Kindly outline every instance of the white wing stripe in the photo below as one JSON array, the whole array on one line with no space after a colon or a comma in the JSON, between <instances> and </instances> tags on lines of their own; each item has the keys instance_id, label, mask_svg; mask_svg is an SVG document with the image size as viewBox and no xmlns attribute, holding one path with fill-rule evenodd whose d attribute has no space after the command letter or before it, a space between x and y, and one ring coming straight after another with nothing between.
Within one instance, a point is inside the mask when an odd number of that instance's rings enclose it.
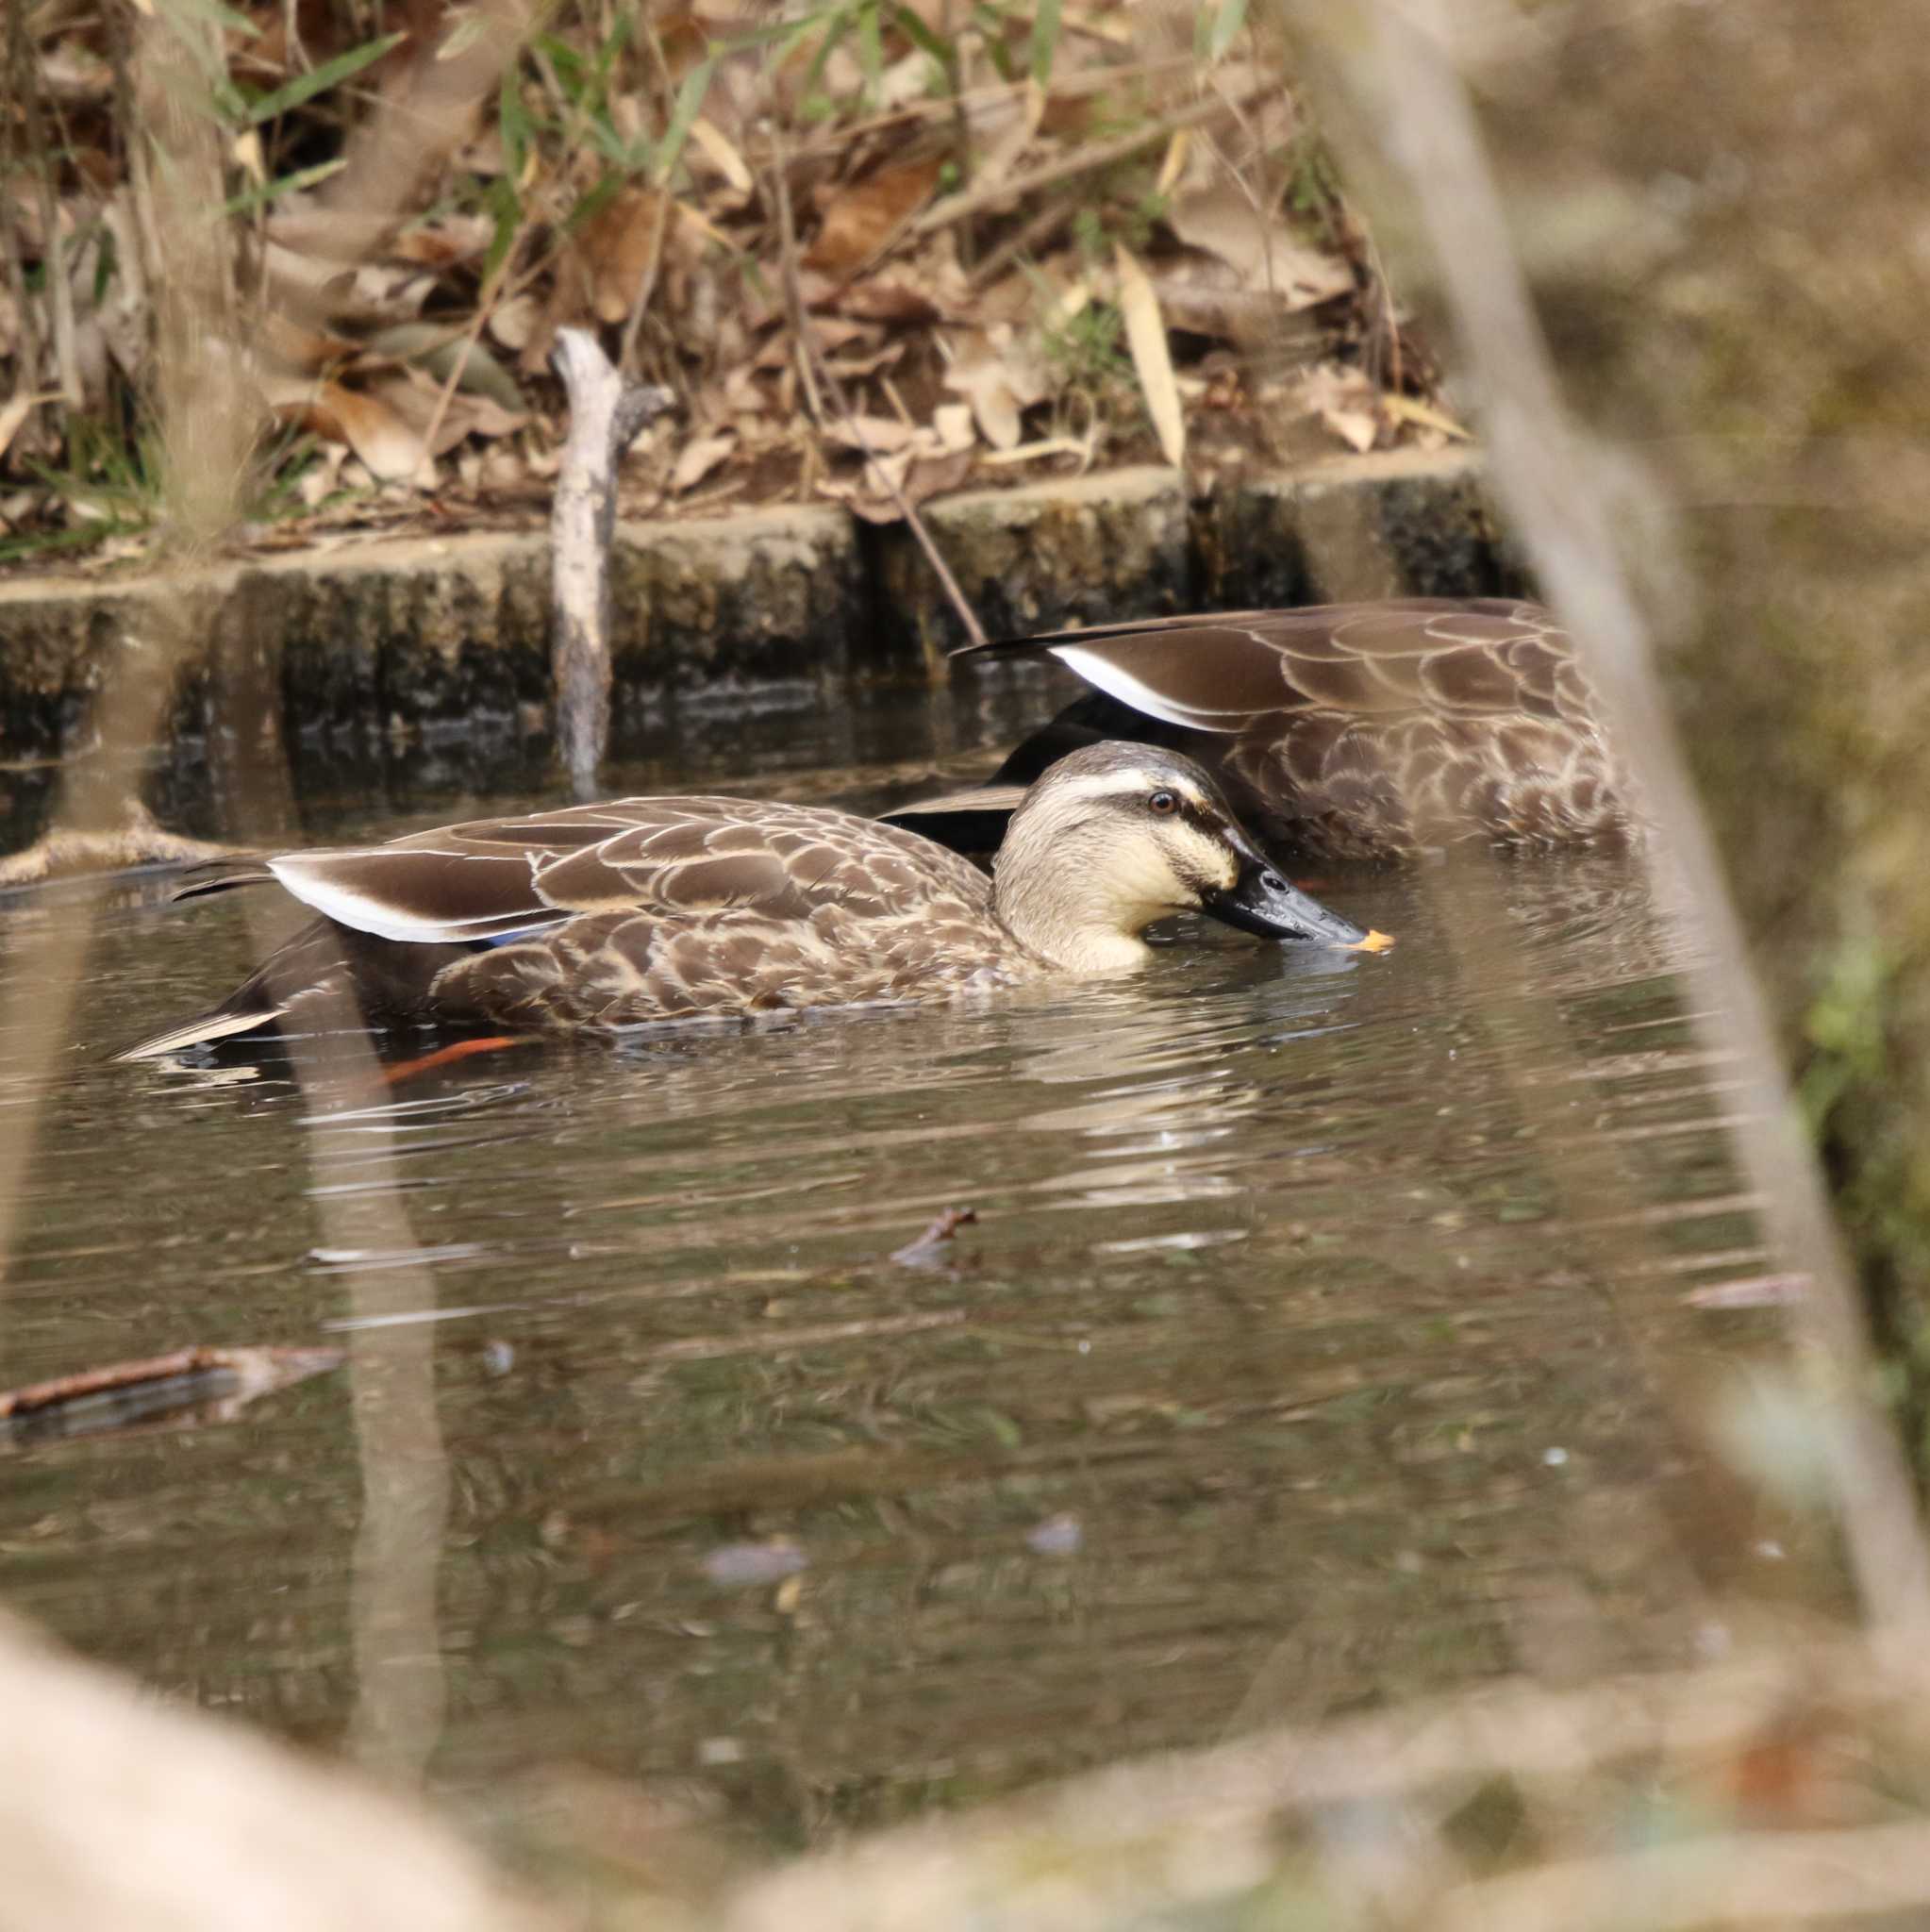
<instances>
[{"instance_id":1,"label":"white wing stripe","mask_svg":"<svg viewBox=\"0 0 1930 1932\"><path fill-rule=\"evenodd\" d=\"M1098 653L1074 644L1053 645L1053 654L1091 686L1141 713L1182 727L1237 732L1250 714L1245 711L1209 711L1177 705ZM1223 717L1228 721L1223 726L1213 720Z\"/></svg>"},{"instance_id":2,"label":"white wing stripe","mask_svg":"<svg viewBox=\"0 0 1930 1932\"><path fill-rule=\"evenodd\" d=\"M494 934L503 927L506 916L501 910L463 921L437 921L414 915L390 902L369 897L308 868L302 854L272 858L267 862L278 880L295 898L341 925L380 938L405 943L459 942ZM511 914L522 924L531 924L529 914ZM555 923L537 915L534 924Z\"/></svg>"}]
</instances>

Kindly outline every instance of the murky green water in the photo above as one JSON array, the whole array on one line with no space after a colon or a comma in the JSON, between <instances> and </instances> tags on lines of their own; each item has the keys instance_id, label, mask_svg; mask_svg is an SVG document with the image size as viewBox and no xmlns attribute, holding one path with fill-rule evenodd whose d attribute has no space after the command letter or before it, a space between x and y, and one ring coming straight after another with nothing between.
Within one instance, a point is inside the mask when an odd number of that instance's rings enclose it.
<instances>
[{"instance_id":1,"label":"murky green water","mask_svg":"<svg viewBox=\"0 0 1930 1932\"><path fill-rule=\"evenodd\" d=\"M694 1785L780 1842L1118 1757L1524 1667L1556 1674L1689 1657L1715 1641L1732 1590L1832 1594L1828 1562L1761 1524L1705 1463L1698 1419L1725 1365L1773 1346L1774 1316L1697 1305L1694 1289L1769 1272L1722 1140L1723 1080L1687 1025L1683 938L1625 864L1593 859L1325 880L1331 904L1401 938L1385 959L1298 955L1208 929L1167 949L1141 981L939 1010L495 1058L429 1075L350 1113L321 1111L284 1073L242 1083L106 1062L107 1051L224 989L248 963L241 897L104 915L0 1318L0 1385L194 1344L345 1342L347 1367L262 1399L231 1424L43 1444L0 1461L0 1594L169 1694L430 1774L471 1796L555 1765ZM825 793L929 752L935 714L878 705L835 728L796 712L760 725L762 783ZM318 835L399 827L513 801L470 797L317 812ZM890 1258L947 1206L979 1217L924 1266ZM16 904L7 935L66 912ZM675 782L660 761L624 783Z\"/></svg>"}]
</instances>

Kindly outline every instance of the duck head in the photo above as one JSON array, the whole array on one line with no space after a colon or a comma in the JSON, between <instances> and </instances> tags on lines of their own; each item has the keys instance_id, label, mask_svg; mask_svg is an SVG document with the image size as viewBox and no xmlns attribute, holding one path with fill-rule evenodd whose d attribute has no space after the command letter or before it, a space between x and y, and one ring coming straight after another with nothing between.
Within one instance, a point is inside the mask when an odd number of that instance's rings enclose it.
<instances>
[{"instance_id":1,"label":"duck head","mask_svg":"<svg viewBox=\"0 0 1930 1932\"><path fill-rule=\"evenodd\" d=\"M1132 970L1147 958L1143 927L1172 913L1198 910L1228 924L1269 938L1339 947L1358 947L1369 936L1292 887L1239 824L1214 780L1190 758L1136 743L1106 741L1075 752L1055 764L1028 789L1012 817L993 867L995 910L1015 938L1068 971L1094 974Z\"/></svg>"}]
</instances>

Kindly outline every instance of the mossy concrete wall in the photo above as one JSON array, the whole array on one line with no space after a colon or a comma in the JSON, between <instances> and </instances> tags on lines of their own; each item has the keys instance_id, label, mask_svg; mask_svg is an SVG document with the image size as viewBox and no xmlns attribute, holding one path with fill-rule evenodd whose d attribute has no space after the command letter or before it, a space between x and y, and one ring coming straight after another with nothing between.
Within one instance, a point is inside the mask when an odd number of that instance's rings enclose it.
<instances>
[{"instance_id":1,"label":"mossy concrete wall","mask_svg":"<svg viewBox=\"0 0 1930 1932\"><path fill-rule=\"evenodd\" d=\"M539 531L387 540L235 563L188 576L0 579L0 724L14 758L57 758L86 746L92 698L124 654L143 649L161 599L191 598L203 654L185 670L173 732L184 743L233 727L241 691L276 693L255 722L306 737L441 736L507 724L542 730L549 708L547 537ZM1144 467L1007 491L970 492L925 507L930 526L994 636L1144 613L1410 590L1477 594L1512 583L1471 457L1396 455L1339 460L1195 496L1178 471ZM706 522L622 524L615 556L618 715L674 692L940 675L941 649L963 639L908 531L864 527L837 507L783 507Z\"/></svg>"}]
</instances>

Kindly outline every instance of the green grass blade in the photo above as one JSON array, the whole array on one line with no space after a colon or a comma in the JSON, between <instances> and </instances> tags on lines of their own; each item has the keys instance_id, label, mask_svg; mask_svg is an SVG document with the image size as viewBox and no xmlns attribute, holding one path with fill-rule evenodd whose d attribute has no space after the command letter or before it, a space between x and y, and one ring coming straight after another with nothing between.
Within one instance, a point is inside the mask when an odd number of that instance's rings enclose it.
<instances>
[{"instance_id":1,"label":"green grass blade","mask_svg":"<svg viewBox=\"0 0 1930 1932\"><path fill-rule=\"evenodd\" d=\"M270 182L252 185L224 203L224 215L234 215L249 211L285 195L312 186L341 171L346 164L345 157L338 157L321 164L285 175Z\"/></svg>"},{"instance_id":2,"label":"green grass blade","mask_svg":"<svg viewBox=\"0 0 1930 1932\"><path fill-rule=\"evenodd\" d=\"M344 53L306 74L300 75L278 89L251 102L247 112L251 124L258 125L275 118L318 94L329 91L380 58L408 37L393 32Z\"/></svg>"}]
</instances>

